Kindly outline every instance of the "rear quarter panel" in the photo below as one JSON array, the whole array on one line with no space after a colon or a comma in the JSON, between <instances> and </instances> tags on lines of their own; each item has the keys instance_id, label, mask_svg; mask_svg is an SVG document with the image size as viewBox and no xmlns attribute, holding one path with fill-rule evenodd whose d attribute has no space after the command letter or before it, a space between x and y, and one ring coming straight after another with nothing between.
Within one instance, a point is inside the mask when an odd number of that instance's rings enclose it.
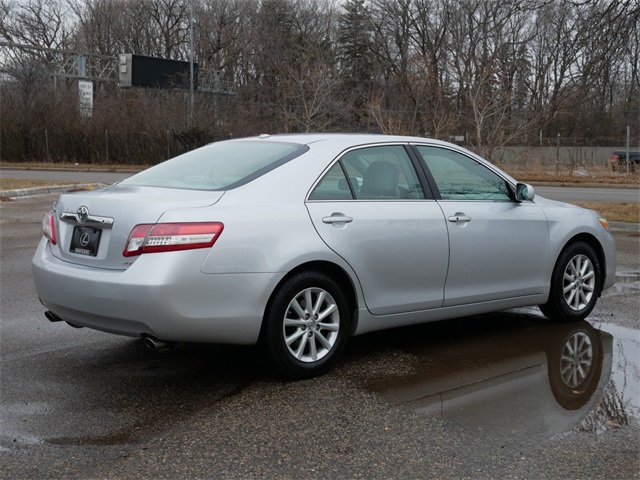
<instances>
[{"instance_id":1,"label":"rear quarter panel","mask_svg":"<svg viewBox=\"0 0 640 480\"><path fill-rule=\"evenodd\" d=\"M303 155L243 186L226 192L219 202L209 207L168 212L161 217L161 222L184 221L221 221L224 225L224 230L202 264L201 271L206 274L278 273L284 275L303 264L315 261L326 261L338 265L351 277L360 303L362 297L356 275L346 262L329 249L316 232L305 206L305 200L311 186L331 162L345 147L332 141L330 147L312 149Z\"/></svg>"}]
</instances>

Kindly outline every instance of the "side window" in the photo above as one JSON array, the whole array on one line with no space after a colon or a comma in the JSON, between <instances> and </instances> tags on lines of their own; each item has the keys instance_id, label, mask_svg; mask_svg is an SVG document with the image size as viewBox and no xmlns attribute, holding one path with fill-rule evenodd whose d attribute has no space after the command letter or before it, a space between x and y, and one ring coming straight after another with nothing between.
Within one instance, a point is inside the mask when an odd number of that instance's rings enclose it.
<instances>
[{"instance_id":1,"label":"side window","mask_svg":"<svg viewBox=\"0 0 640 480\"><path fill-rule=\"evenodd\" d=\"M442 199L461 200L511 200L506 181L481 164L470 158L459 153L438 147L418 146L417 148L433 177L441 195Z\"/></svg>"},{"instance_id":2,"label":"side window","mask_svg":"<svg viewBox=\"0 0 640 480\"><path fill-rule=\"evenodd\" d=\"M369 147L351 151L344 155L341 160L354 188L357 199L425 199L424 193L413 165L404 147L398 145L388 146Z\"/></svg>"},{"instance_id":3,"label":"side window","mask_svg":"<svg viewBox=\"0 0 640 480\"><path fill-rule=\"evenodd\" d=\"M311 200L349 200L353 198L348 182L341 166L340 162L336 162L324 176L316 186L308 198Z\"/></svg>"}]
</instances>

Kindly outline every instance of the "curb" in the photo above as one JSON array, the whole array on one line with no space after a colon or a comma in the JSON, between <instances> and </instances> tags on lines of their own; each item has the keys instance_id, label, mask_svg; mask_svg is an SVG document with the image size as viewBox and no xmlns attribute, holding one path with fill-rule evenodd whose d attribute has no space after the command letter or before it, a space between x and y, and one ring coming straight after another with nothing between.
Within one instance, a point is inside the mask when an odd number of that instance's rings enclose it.
<instances>
[{"instance_id":1,"label":"curb","mask_svg":"<svg viewBox=\"0 0 640 480\"><path fill-rule=\"evenodd\" d=\"M0 191L0 197L11 198L17 198L68 192L87 190L94 190L106 187L108 184L96 183L86 183L82 184L73 184L49 186L26 188L22 189L6 190Z\"/></svg>"}]
</instances>

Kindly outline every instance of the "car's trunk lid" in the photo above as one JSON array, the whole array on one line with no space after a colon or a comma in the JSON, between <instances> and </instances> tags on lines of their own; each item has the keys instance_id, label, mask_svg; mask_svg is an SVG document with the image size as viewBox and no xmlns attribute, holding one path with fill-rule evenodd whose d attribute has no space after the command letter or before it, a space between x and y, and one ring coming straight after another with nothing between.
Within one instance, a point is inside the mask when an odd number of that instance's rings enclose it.
<instances>
[{"instance_id":1,"label":"car's trunk lid","mask_svg":"<svg viewBox=\"0 0 640 480\"><path fill-rule=\"evenodd\" d=\"M70 193L61 195L54 207L55 211L57 242L52 248L53 254L63 261L98 268L124 270L134 262L137 257L124 257L123 252L128 238L134 226L141 224L155 224L164 213L174 210L204 207L214 204L221 198L224 192L116 185L100 190Z\"/></svg>"}]
</instances>

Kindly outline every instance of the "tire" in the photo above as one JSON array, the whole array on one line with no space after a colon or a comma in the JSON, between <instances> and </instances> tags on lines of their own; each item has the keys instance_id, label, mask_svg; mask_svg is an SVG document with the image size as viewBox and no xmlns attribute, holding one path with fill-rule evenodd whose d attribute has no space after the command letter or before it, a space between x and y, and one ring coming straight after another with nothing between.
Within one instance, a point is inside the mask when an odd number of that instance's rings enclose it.
<instances>
[{"instance_id":1,"label":"tire","mask_svg":"<svg viewBox=\"0 0 640 480\"><path fill-rule=\"evenodd\" d=\"M338 284L328 276L318 271L305 271L295 275L286 281L275 293L265 316L265 334L264 341L270 357L278 373L288 378L309 378L323 374L331 368L344 350L350 330L350 322L348 303Z\"/></svg>"},{"instance_id":2,"label":"tire","mask_svg":"<svg viewBox=\"0 0 640 480\"><path fill-rule=\"evenodd\" d=\"M551 280L549 299L547 303L539 306L543 314L551 320L561 322L570 322L583 320L592 312L602 287L602 280L601 267L597 256L594 250L589 244L580 241L569 245L562 251L555 265Z\"/></svg>"},{"instance_id":3,"label":"tire","mask_svg":"<svg viewBox=\"0 0 640 480\"><path fill-rule=\"evenodd\" d=\"M562 341L557 344L548 354L549 381L552 392L559 405L568 410L576 410L581 408L590 400L597 388L601 377L603 356L601 340L598 334L589 324L585 323L570 331L562 337Z\"/></svg>"}]
</instances>

